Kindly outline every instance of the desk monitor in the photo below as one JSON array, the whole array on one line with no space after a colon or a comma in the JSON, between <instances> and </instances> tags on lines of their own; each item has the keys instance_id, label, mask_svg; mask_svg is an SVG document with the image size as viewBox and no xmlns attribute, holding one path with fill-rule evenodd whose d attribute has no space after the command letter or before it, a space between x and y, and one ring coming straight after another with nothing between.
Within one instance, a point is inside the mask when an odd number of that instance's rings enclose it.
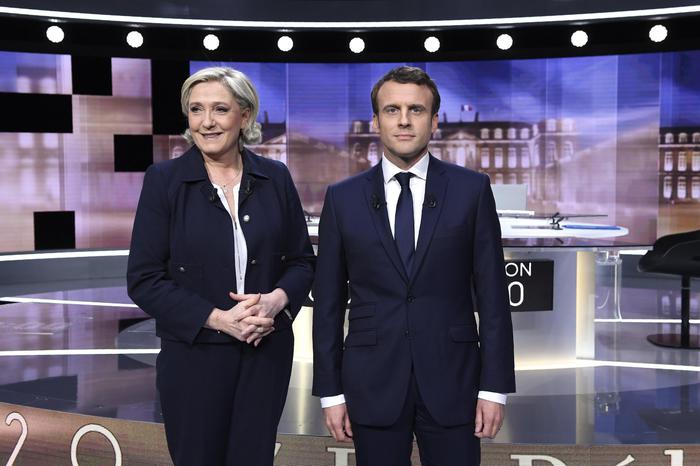
<instances>
[{"instance_id":1,"label":"desk monitor","mask_svg":"<svg viewBox=\"0 0 700 466\"><path fill-rule=\"evenodd\" d=\"M497 210L519 210L523 211L527 209L527 184L496 184L491 186L495 200Z\"/></svg>"}]
</instances>

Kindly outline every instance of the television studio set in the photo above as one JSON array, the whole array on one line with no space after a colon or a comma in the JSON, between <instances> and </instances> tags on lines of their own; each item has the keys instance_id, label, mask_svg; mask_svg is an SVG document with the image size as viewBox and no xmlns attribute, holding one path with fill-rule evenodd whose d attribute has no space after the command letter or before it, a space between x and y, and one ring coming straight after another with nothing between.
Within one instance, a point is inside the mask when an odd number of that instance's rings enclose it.
<instances>
[{"instance_id":1,"label":"television studio set","mask_svg":"<svg viewBox=\"0 0 700 466\"><path fill-rule=\"evenodd\" d=\"M156 0L145 2L62 0L0 0L0 465L370 466L699 466L700 461L700 265L700 2L678 0L405 1L365 0Z\"/></svg>"}]
</instances>

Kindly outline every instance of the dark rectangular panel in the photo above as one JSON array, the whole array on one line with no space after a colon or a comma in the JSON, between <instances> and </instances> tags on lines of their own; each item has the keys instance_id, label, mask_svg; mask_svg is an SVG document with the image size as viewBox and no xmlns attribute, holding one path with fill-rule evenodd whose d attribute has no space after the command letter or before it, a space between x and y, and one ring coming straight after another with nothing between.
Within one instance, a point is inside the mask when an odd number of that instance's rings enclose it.
<instances>
[{"instance_id":1,"label":"dark rectangular panel","mask_svg":"<svg viewBox=\"0 0 700 466\"><path fill-rule=\"evenodd\" d=\"M152 60L151 67L152 108L153 128L153 134L177 135L183 132L186 128L186 120L181 111L180 100L180 92L182 84L189 77L189 61Z\"/></svg>"},{"instance_id":2,"label":"dark rectangular panel","mask_svg":"<svg viewBox=\"0 0 700 466\"><path fill-rule=\"evenodd\" d=\"M505 266L511 312L536 311L553 311L553 283L554 261L550 260L507 260Z\"/></svg>"},{"instance_id":3,"label":"dark rectangular panel","mask_svg":"<svg viewBox=\"0 0 700 466\"><path fill-rule=\"evenodd\" d=\"M112 96L112 80L111 57L105 56L96 57L92 56L81 56L73 55L71 58L71 67L73 90L73 94L88 95L95 95Z\"/></svg>"},{"instance_id":4,"label":"dark rectangular panel","mask_svg":"<svg viewBox=\"0 0 700 466\"><path fill-rule=\"evenodd\" d=\"M5 111L0 112L0 132L26 132L69 133L73 132L72 123L72 96L59 94L0 93L0 101Z\"/></svg>"},{"instance_id":5,"label":"dark rectangular panel","mask_svg":"<svg viewBox=\"0 0 700 466\"><path fill-rule=\"evenodd\" d=\"M149 166L153 164L153 135L114 135L114 166L115 172L144 172Z\"/></svg>"},{"instance_id":6,"label":"dark rectangular panel","mask_svg":"<svg viewBox=\"0 0 700 466\"><path fill-rule=\"evenodd\" d=\"M33 212L35 247L36 250L58 249L75 249L75 211L45 211L43 212Z\"/></svg>"},{"instance_id":7,"label":"dark rectangular panel","mask_svg":"<svg viewBox=\"0 0 700 466\"><path fill-rule=\"evenodd\" d=\"M67 376L39 377L35 379L12 383L2 385L3 393L12 396L26 396L39 403L31 403L32 406L38 406L46 409L67 410L75 410L75 404L78 400L78 376L74 375L65 375ZM3 402L14 402L4 397L3 397Z\"/></svg>"}]
</instances>

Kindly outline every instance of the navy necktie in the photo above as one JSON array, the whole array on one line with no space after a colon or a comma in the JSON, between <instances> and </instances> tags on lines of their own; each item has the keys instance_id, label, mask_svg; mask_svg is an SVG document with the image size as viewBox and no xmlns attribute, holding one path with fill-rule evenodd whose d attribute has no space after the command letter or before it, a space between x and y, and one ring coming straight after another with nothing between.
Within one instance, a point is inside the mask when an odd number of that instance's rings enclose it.
<instances>
[{"instance_id":1,"label":"navy necktie","mask_svg":"<svg viewBox=\"0 0 700 466\"><path fill-rule=\"evenodd\" d=\"M415 246L414 235L414 221L413 202L410 187L410 178L414 175L411 173L404 172L395 174L395 177L401 186L401 192L397 204L394 228L394 235L396 244L407 274L411 275L411 270L413 259Z\"/></svg>"}]
</instances>

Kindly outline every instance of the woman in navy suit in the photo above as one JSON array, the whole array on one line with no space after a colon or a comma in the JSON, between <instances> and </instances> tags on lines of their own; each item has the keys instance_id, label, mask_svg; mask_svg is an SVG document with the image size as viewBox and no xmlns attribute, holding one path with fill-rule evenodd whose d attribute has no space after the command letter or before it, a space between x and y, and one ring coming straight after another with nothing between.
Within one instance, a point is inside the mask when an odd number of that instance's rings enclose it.
<instances>
[{"instance_id":1,"label":"woman in navy suit","mask_svg":"<svg viewBox=\"0 0 700 466\"><path fill-rule=\"evenodd\" d=\"M184 136L194 145L181 157L152 165L147 169L135 218L127 274L128 292L133 301L156 320L156 331L162 342L155 369L170 456L176 465L214 465L272 466L276 433L286 396L292 364L293 348L292 322L308 293L313 275L314 257L298 195L285 164L260 157L245 148L243 144L260 142L260 126L256 121L259 105L258 95L248 77L232 68L206 68L190 76L182 86L181 103L189 127Z\"/></svg>"}]
</instances>

